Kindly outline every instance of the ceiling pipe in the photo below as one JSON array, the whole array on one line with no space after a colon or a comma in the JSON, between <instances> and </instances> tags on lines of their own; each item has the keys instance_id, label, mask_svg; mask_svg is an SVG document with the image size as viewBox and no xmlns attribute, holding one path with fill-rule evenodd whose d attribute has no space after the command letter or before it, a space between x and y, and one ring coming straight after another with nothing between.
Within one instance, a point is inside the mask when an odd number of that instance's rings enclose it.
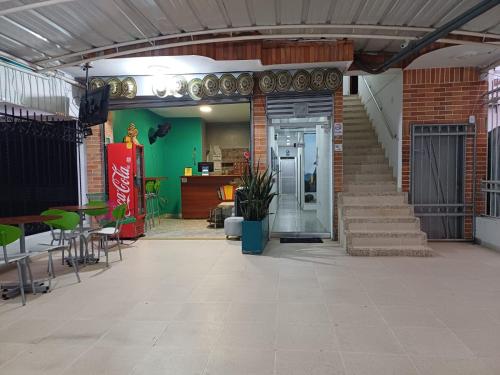
<instances>
[{"instance_id":1,"label":"ceiling pipe","mask_svg":"<svg viewBox=\"0 0 500 375\"><path fill-rule=\"evenodd\" d=\"M416 54L422 50L422 49L440 39L489 10L500 4L500 0L483 0L478 4L469 9L437 29L436 30L425 35L422 38L412 41L398 53L382 64L374 68L368 67L358 60L355 59L356 66L370 74L379 74L384 72L403 60Z\"/></svg>"}]
</instances>

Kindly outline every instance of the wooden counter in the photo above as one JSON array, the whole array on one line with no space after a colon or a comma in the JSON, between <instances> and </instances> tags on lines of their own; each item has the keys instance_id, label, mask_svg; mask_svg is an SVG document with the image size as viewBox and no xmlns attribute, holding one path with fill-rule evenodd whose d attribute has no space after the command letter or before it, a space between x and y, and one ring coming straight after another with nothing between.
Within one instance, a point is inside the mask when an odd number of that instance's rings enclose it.
<instances>
[{"instance_id":1,"label":"wooden counter","mask_svg":"<svg viewBox=\"0 0 500 375\"><path fill-rule=\"evenodd\" d=\"M208 219L210 210L216 207L222 201L220 200L217 192L220 186L228 184L235 180L240 179L240 176L232 175L212 175L208 176L180 176L181 190L182 214L182 219Z\"/></svg>"}]
</instances>

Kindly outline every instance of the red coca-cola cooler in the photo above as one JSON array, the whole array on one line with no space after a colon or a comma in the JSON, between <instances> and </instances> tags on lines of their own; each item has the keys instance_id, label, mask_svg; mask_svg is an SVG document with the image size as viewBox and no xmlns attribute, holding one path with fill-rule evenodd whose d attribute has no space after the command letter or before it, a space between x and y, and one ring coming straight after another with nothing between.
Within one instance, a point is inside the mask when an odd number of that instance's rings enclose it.
<instances>
[{"instance_id":1,"label":"red coca-cola cooler","mask_svg":"<svg viewBox=\"0 0 500 375\"><path fill-rule=\"evenodd\" d=\"M135 217L135 223L124 224L121 228L120 238L136 238L144 234L145 230L145 218L146 212L144 170L144 152L142 146L129 143L112 143L107 146L108 177L109 199L111 206L114 207L126 203L128 208L126 212L126 217Z\"/></svg>"}]
</instances>

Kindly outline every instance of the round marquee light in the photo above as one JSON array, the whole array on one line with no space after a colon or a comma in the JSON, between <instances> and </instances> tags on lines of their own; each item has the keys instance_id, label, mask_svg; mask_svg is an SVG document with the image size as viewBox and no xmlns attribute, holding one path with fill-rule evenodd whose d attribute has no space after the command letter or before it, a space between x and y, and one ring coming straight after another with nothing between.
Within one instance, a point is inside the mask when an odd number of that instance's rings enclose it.
<instances>
[{"instance_id":1,"label":"round marquee light","mask_svg":"<svg viewBox=\"0 0 500 375\"><path fill-rule=\"evenodd\" d=\"M204 113L208 113L212 112L212 107L211 107L207 105L203 105L199 107L199 110Z\"/></svg>"}]
</instances>

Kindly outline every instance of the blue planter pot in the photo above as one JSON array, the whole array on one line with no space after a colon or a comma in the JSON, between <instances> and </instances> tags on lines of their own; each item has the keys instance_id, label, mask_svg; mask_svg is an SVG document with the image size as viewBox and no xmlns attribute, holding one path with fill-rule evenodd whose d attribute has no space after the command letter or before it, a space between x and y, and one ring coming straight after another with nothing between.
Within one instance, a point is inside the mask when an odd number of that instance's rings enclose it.
<instances>
[{"instance_id":1,"label":"blue planter pot","mask_svg":"<svg viewBox=\"0 0 500 375\"><path fill-rule=\"evenodd\" d=\"M242 223L242 252L245 254L262 254L268 241L269 237L268 217L266 215L266 218L260 221L248 221L244 220Z\"/></svg>"}]
</instances>

